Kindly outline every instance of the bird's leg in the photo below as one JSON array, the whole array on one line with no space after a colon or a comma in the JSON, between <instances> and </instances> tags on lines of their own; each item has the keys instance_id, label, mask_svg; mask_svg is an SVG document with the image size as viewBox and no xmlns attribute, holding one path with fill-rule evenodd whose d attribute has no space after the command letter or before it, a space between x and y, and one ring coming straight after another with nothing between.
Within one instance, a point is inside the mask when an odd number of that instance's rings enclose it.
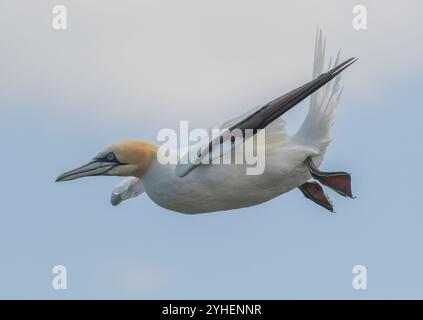
<instances>
[{"instance_id":1,"label":"bird's leg","mask_svg":"<svg viewBox=\"0 0 423 320\"><path fill-rule=\"evenodd\" d=\"M298 187L304 195L307 198L311 200L317 204L334 213L334 209L330 200L326 194L324 192L322 188L318 182L307 182L302 185Z\"/></svg>"},{"instance_id":2,"label":"bird's leg","mask_svg":"<svg viewBox=\"0 0 423 320\"><path fill-rule=\"evenodd\" d=\"M351 177L349 173L345 172L323 172L317 169L312 159L310 157L305 160L305 164L310 172L312 177L341 195L346 197L355 198L352 194L351 187Z\"/></svg>"}]
</instances>

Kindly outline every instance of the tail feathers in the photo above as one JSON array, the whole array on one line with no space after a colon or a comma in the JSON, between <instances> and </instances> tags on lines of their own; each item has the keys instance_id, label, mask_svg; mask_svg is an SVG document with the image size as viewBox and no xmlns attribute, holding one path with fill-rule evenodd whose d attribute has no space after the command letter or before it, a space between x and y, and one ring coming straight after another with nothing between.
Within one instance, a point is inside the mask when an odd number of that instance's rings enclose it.
<instances>
[{"instance_id":1,"label":"tail feathers","mask_svg":"<svg viewBox=\"0 0 423 320\"><path fill-rule=\"evenodd\" d=\"M299 140L304 144L317 149L317 153L323 153L331 140L330 131L331 126L336 113L336 109L339 103L342 92L340 85L341 76L339 73L333 80L311 95L309 110L305 119L298 132L296 133L295 138ZM315 54L314 58L313 77L314 79L324 72L326 41L321 30L319 30L316 37ZM339 50L333 66L332 65L332 59L329 59L328 70L339 65L340 53Z\"/></svg>"}]
</instances>

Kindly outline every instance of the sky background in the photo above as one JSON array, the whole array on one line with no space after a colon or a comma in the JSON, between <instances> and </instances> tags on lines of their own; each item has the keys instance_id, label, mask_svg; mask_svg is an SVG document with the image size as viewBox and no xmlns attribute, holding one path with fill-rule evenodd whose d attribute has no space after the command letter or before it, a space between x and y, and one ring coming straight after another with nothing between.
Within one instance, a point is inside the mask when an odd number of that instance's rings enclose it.
<instances>
[{"instance_id":1,"label":"sky background","mask_svg":"<svg viewBox=\"0 0 423 320\"><path fill-rule=\"evenodd\" d=\"M423 58L421 1L256 1L236 0L124 1L78 0L44 1L0 0L0 166L2 170L0 188L0 298L92 298L189 299L374 298L423 298L423 213L421 208L422 112ZM239 210L193 216L180 214L158 207L145 194L116 207L109 205L111 188L122 179L111 177L88 178L60 184L53 183L57 175L86 161L112 142L130 138L154 140L160 128L178 128L180 120L189 120L191 127L208 127L281 95L310 79L313 60L315 31L320 25L328 39L328 53L334 55L341 47L342 58L359 57L359 61L346 71L343 80L345 87L333 130L334 138L322 166L323 170L345 170L353 173L353 191L358 197L353 201L329 192L338 213L332 215L305 198L297 189L261 205ZM58 4L66 5L68 12L68 31L57 31L52 28L52 7ZM52 288L52 267L59 264L65 265L68 273L68 290L58 292ZM368 29L360 32L352 28L352 8L359 3L368 8ZM366 265L368 274L367 291L357 291L352 288L352 267L359 264ZM288 129L293 133L303 119L308 105L303 103L287 115Z\"/></svg>"}]
</instances>

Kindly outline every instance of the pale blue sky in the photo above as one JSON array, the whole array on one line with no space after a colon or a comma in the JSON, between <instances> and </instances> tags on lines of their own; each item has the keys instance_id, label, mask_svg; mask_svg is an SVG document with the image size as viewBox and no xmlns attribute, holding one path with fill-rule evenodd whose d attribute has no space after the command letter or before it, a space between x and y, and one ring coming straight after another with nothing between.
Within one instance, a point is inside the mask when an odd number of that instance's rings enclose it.
<instances>
[{"instance_id":1,"label":"pale blue sky","mask_svg":"<svg viewBox=\"0 0 423 320\"><path fill-rule=\"evenodd\" d=\"M61 32L51 29L51 9L56 1L33 2L5 0L0 4L0 137L1 153L0 294L1 298L285 298L423 298L422 210L420 200L422 174L419 167L423 155L421 137L423 66L421 37L422 23L416 16L423 8L419 1L409 1L402 9L385 1L359 1L369 8L369 30L358 32L351 27L353 1L291 2L271 1L180 1L177 7L170 1L119 1L114 5L92 0L89 6L80 1L62 1L68 8L69 29ZM179 214L158 207L144 195L116 207L109 205L110 190L121 179L104 177L54 184L55 177L61 172L84 162L110 143L127 138L153 139L161 127L176 128L179 120L191 120L193 126L209 126L290 90L310 77L313 55L315 29L319 24L327 34L330 54L342 47L344 58L356 56L361 59L344 74L345 90L333 129L334 138L322 167L326 170L345 170L353 173L353 191L358 197L353 201L329 192L337 212L334 216L305 199L297 189L262 205L240 210L193 216ZM51 286L52 266L64 264L68 271L68 291L54 291ZM368 268L368 291L354 291L351 285L353 267L361 263ZM286 116L291 130L300 123L306 110L306 103Z\"/></svg>"}]
</instances>

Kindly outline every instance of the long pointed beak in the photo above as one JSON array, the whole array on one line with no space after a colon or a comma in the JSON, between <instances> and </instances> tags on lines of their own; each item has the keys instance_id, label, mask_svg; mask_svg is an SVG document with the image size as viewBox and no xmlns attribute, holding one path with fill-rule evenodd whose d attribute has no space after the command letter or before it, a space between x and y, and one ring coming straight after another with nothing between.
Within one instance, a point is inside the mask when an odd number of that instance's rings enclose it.
<instances>
[{"instance_id":1,"label":"long pointed beak","mask_svg":"<svg viewBox=\"0 0 423 320\"><path fill-rule=\"evenodd\" d=\"M103 175L112 169L118 164L112 162L108 162L96 160L90 162L77 168L63 173L57 177L56 182L67 181L77 179L82 177L93 176Z\"/></svg>"}]
</instances>

